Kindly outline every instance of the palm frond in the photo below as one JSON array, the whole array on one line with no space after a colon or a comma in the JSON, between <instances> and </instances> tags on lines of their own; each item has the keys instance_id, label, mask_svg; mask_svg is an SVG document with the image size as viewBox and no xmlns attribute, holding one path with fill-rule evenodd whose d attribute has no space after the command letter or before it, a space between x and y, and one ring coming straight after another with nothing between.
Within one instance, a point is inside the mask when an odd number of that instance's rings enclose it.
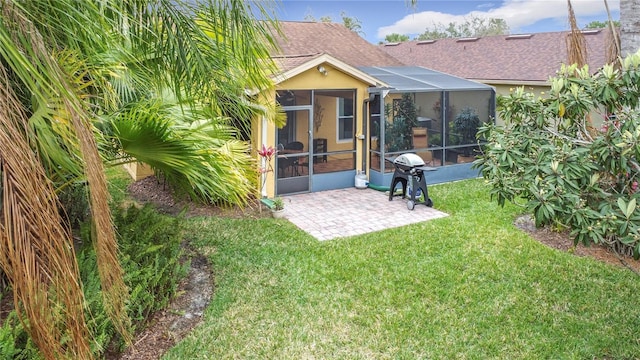
<instances>
[{"instance_id":1,"label":"palm frond","mask_svg":"<svg viewBox=\"0 0 640 360\"><path fill-rule=\"evenodd\" d=\"M2 176L2 199L0 235L0 264L7 275L14 291L14 303L19 315L31 337L46 358L73 358L86 359L91 357L88 341L88 332L83 311L83 299L71 236L68 230L64 227L58 211L58 202L53 188L40 163L30 147L25 128L27 118L23 108L8 85L7 74L4 67L0 68L0 143L12 145L3 147L0 153L0 172Z\"/></svg>"},{"instance_id":2,"label":"palm frond","mask_svg":"<svg viewBox=\"0 0 640 360\"><path fill-rule=\"evenodd\" d=\"M577 24L574 11L570 0L567 0L569 17L571 32L567 40L567 44L568 64L577 64L579 69L586 64L587 54L586 41Z\"/></svg>"},{"instance_id":3,"label":"palm frond","mask_svg":"<svg viewBox=\"0 0 640 360\"><path fill-rule=\"evenodd\" d=\"M180 100L206 99L216 106L219 116L226 116L236 119L248 119L253 113L247 105L246 89L266 89L274 86L268 76L276 68L269 55L276 44L273 33L279 27L263 6L266 2L249 3L239 0L199 0L195 1L167 0L143 1L145 0L127 2L126 7L131 36L132 52L140 55L141 61L153 74L152 78L161 80L156 86L172 88ZM260 13L255 16L252 11ZM276 116L269 114L269 118Z\"/></svg>"},{"instance_id":4,"label":"palm frond","mask_svg":"<svg viewBox=\"0 0 640 360\"><path fill-rule=\"evenodd\" d=\"M57 248L68 241L68 232L53 227L52 223L63 221L57 218L43 222L44 231L35 224L58 206L54 195L47 194L53 182L80 176L87 177L96 247L106 308L119 331L128 339L128 324L124 309L127 291L121 281L121 271L116 257L117 249L107 205L106 183L96 139L111 150L117 149L108 133L98 135L93 125L111 124L97 121L100 117L115 120L113 128L127 154L149 163L191 194L209 202L245 204L249 193L254 192L257 167L249 153L247 144L235 139L237 132L230 123L247 124L257 114L276 120L282 117L274 104L264 104L247 96L246 89L273 89L268 75L275 71L268 52L276 45L271 32L278 26L259 2L251 4L238 0L116 0L112 1L38 0L22 1L0 0L0 56L3 76L5 128L0 129L3 143L23 137L18 149L27 154L20 158L34 174L26 174L12 161L19 155L0 149L3 201L2 246L9 251L11 246L22 246L22 260L36 258L35 263L48 264L41 248L29 251L25 228L48 232L52 243L62 260L63 250ZM55 290L56 300L72 302L59 309L75 309L72 300L81 302L82 296L73 285L62 295L56 294L58 282L52 281L43 286L35 282L29 293L45 290L21 306L42 351L57 357L85 358L86 332L84 318L51 311L43 317L42 328L35 325L36 311L46 311L47 291ZM55 267L29 271L46 279L73 278L77 270ZM21 201L28 198L29 190L51 205L33 207L34 215L23 209ZM155 112L144 113L139 107L160 100L164 105ZM77 320L62 329L56 321L58 316ZM3 260L2 267L15 276L11 261ZM19 288L16 299L25 296ZM71 275L60 274L55 271L69 271ZM26 225L21 218L30 219Z\"/></svg>"},{"instance_id":5,"label":"palm frond","mask_svg":"<svg viewBox=\"0 0 640 360\"><path fill-rule=\"evenodd\" d=\"M123 279L123 272L118 259L118 246L108 202L110 198L107 187L106 176L91 125L85 113L80 113L73 111L76 107L67 100L67 107L70 111L73 127L78 137L80 150L85 164L84 170L88 181L91 216L93 225L94 243L104 302L105 311L113 322L115 327L122 336L126 343L130 343L131 339L130 329L131 325L126 310L126 302L128 298L128 290Z\"/></svg>"},{"instance_id":6,"label":"palm frond","mask_svg":"<svg viewBox=\"0 0 640 360\"><path fill-rule=\"evenodd\" d=\"M249 156L248 145L244 142L233 140L235 129L227 125L219 118L191 121L169 116L176 114L163 107L160 102L142 104L121 113L112 121L114 132L122 147L123 152L134 161L144 162L160 173L174 186L191 196L206 202L243 205L248 201L246 195L255 192L255 186L249 179L257 178L255 161Z\"/></svg>"},{"instance_id":7,"label":"palm frond","mask_svg":"<svg viewBox=\"0 0 640 360\"><path fill-rule=\"evenodd\" d=\"M3 18L9 20L0 24L0 55L11 70L29 92L38 104L47 104L55 98L56 108L55 113L59 118L59 122L73 131L78 140L78 154L82 157L84 174L88 180L92 218L94 224L96 237L95 242L97 255L106 308L117 330L128 340L127 316L124 307L127 296L121 274L120 266L117 260L117 245L107 202L106 181L89 121L90 117L82 97L83 87L70 81L74 76L66 72L51 55L61 35L47 22L42 17L46 15L62 17L71 23L61 25L63 32L81 25L78 21L86 20L93 5L83 6L71 1L61 1L55 2L39 1L27 2L26 7L20 7L8 0L1 3ZM83 316L78 316L76 326L69 327L69 331L74 331L71 342L78 345L70 346L68 351L78 351L82 358L87 357L85 347L87 343L86 325ZM77 289L71 286L68 298L60 297L60 301L77 301L82 304L83 294ZM67 14L76 14L78 8L86 12L73 19L68 19ZM57 241L58 246L73 248L64 243L64 236ZM68 38L74 34L66 33L67 45L78 44ZM49 13L40 13L48 7L53 7ZM47 344L38 344L41 350L45 351ZM98 12L93 12L94 19L99 19ZM99 30L95 29L93 36L99 36ZM77 276L77 271L66 276ZM54 272L54 278L62 275ZM34 326L33 321L29 321L29 326ZM25 312L34 311L26 307ZM24 132L24 136L32 134Z\"/></svg>"}]
</instances>

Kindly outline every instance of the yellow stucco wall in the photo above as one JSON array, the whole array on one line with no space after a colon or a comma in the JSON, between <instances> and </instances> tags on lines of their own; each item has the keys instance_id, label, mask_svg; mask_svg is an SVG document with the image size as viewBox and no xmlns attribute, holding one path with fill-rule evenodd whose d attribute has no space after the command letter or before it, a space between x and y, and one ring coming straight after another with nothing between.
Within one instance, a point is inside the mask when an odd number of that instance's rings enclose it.
<instances>
[{"instance_id":1,"label":"yellow stucco wall","mask_svg":"<svg viewBox=\"0 0 640 360\"><path fill-rule=\"evenodd\" d=\"M269 169L275 169L275 157L271 160L270 164L264 162L258 153L262 148L263 144L266 146L275 146L275 125L262 117L252 120L250 140L251 148L251 154L255 157L258 168ZM258 185L258 192L262 191L263 183L268 197L273 197L275 186L273 172L265 173L260 172L256 181ZM273 102L275 98L275 90L271 89L258 94L262 103ZM266 136L266 141L263 141L263 136ZM257 196L262 196L260 192Z\"/></svg>"},{"instance_id":2,"label":"yellow stucco wall","mask_svg":"<svg viewBox=\"0 0 640 360\"><path fill-rule=\"evenodd\" d=\"M496 84L492 84L487 84L493 86L496 90L496 100L500 96L508 96L514 89L519 87L524 86L525 91L541 96L545 96L550 90L550 86L546 86L524 85L514 85ZM496 125L504 125L504 121L500 117L498 112L496 108Z\"/></svg>"},{"instance_id":3,"label":"yellow stucco wall","mask_svg":"<svg viewBox=\"0 0 640 360\"><path fill-rule=\"evenodd\" d=\"M524 91L532 93L537 96L544 97L548 96L550 90L550 86L544 85L524 85ZM501 96L499 95L505 96L509 95L511 91L516 90L514 89L523 85L488 84L496 88L496 97ZM590 115L592 123L595 128L600 128L602 125L604 120L602 115L602 111L592 111ZM504 121L499 117L498 111L496 111L496 123L499 125L504 125Z\"/></svg>"},{"instance_id":4,"label":"yellow stucco wall","mask_svg":"<svg viewBox=\"0 0 640 360\"><path fill-rule=\"evenodd\" d=\"M124 169L129 173L132 178L136 181L143 179L149 176L154 175L154 172L149 165L143 163L134 162L128 163L123 165Z\"/></svg>"},{"instance_id":5,"label":"yellow stucco wall","mask_svg":"<svg viewBox=\"0 0 640 360\"><path fill-rule=\"evenodd\" d=\"M280 83L276 86L276 90L355 90L354 107L354 118L355 124L354 133L356 137L362 133L363 115L363 100L368 97L368 91L369 84L334 67L327 63L322 64L327 71L327 75L323 75L314 67ZM332 142L331 150L352 149L354 142L336 143L336 124L332 122L336 113L336 99L326 96L316 96L324 108L325 116L322 125L316 132L314 128L314 137L320 137ZM256 120L252 127L253 132L252 137L253 149L260 149L263 145L276 147L276 128L271 122L264 123L261 118ZM275 194L275 176L274 172L268 172L266 182L266 196L272 198ZM356 154L356 169L361 171L363 140L355 140ZM261 94L266 98L275 99L275 90ZM298 136L307 136L301 132ZM256 150L256 158L260 161ZM275 160L272 165L275 166Z\"/></svg>"}]
</instances>

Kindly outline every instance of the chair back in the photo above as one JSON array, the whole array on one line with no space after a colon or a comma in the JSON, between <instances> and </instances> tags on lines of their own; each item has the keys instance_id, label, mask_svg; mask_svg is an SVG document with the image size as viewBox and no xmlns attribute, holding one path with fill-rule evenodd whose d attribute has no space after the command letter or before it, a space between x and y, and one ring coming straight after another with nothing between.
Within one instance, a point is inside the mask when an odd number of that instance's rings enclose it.
<instances>
[{"instance_id":1,"label":"chair back","mask_svg":"<svg viewBox=\"0 0 640 360\"><path fill-rule=\"evenodd\" d=\"M285 147L286 150L297 150L301 151L304 149L304 145L303 143L298 141L293 141L295 142L288 143Z\"/></svg>"}]
</instances>

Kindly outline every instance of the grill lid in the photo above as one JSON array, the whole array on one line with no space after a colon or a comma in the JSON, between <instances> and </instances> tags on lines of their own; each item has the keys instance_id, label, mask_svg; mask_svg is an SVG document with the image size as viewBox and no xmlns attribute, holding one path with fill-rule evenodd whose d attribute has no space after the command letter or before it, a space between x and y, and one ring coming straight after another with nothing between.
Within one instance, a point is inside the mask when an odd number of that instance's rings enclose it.
<instances>
[{"instance_id":1,"label":"grill lid","mask_svg":"<svg viewBox=\"0 0 640 360\"><path fill-rule=\"evenodd\" d=\"M410 153L405 153L407 154L402 154L397 157L394 161L395 164L409 168L412 167L418 167L425 166L425 163L421 157L416 154Z\"/></svg>"}]
</instances>

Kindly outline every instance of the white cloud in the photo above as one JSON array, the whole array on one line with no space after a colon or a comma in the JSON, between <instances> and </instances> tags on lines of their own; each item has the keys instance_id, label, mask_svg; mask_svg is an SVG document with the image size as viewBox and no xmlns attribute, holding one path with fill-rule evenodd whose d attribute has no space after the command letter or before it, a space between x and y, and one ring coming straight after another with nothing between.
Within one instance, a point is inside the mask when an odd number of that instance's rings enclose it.
<instances>
[{"instance_id":1,"label":"white cloud","mask_svg":"<svg viewBox=\"0 0 640 360\"><path fill-rule=\"evenodd\" d=\"M496 3L484 3L486 4L481 4L476 7L478 8L492 8L497 5L494 4Z\"/></svg>"},{"instance_id":2,"label":"white cloud","mask_svg":"<svg viewBox=\"0 0 640 360\"><path fill-rule=\"evenodd\" d=\"M500 18L506 21L512 32L517 32L520 28L531 25L543 20L552 20L563 21L568 25L568 9L566 0L507 0L498 5L487 3L477 7L485 10L474 10L462 15L455 15L432 11L424 11L408 15L391 25L378 28L377 34L380 39L389 34L395 33L411 35L423 33L427 28L431 28L436 24L442 24L446 25L452 22L461 23L471 16L475 17ZM571 3L577 18L602 15L606 19L606 9L602 0L573 0ZM611 11L619 11L619 0L609 0L608 4ZM428 1L423 2L428 5Z\"/></svg>"}]
</instances>

